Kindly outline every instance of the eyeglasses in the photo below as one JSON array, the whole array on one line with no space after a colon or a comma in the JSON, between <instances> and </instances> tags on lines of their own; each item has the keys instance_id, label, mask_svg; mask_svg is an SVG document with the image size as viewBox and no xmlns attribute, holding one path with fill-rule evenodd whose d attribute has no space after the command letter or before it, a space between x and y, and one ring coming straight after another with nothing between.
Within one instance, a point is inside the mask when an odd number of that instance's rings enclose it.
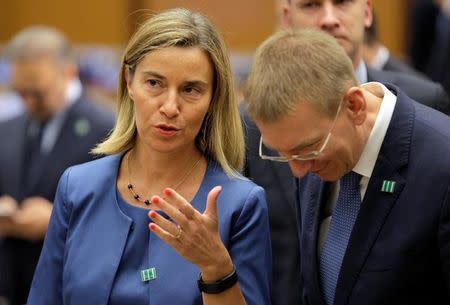
<instances>
[{"instance_id":1,"label":"eyeglasses","mask_svg":"<svg viewBox=\"0 0 450 305\"><path fill-rule=\"evenodd\" d=\"M263 146L262 136L260 138L259 149L259 157L264 160L268 160L278 162L288 162L293 160L304 161L316 159L322 155L331 137L332 132L335 126L341 109L342 100L338 107L336 115L334 119L331 127L324 141L319 150L312 151L304 154L300 154L288 156L282 156L278 155L276 156L270 155L263 153L264 144ZM264 152L268 151L267 147Z\"/></svg>"}]
</instances>

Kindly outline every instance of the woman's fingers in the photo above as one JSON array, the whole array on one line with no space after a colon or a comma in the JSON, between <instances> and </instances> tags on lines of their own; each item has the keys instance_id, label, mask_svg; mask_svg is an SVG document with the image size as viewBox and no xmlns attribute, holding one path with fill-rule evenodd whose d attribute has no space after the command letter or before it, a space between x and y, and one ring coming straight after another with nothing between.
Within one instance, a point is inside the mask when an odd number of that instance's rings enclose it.
<instances>
[{"instance_id":1,"label":"woman's fingers","mask_svg":"<svg viewBox=\"0 0 450 305\"><path fill-rule=\"evenodd\" d=\"M179 228L181 228L169 220L165 218L156 212L157 211L151 210L148 214L152 221L156 224L163 230L167 232L171 235L175 237L179 234Z\"/></svg>"},{"instance_id":2,"label":"woman's fingers","mask_svg":"<svg viewBox=\"0 0 450 305\"><path fill-rule=\"evenodd\" d=\"M204 210L204 215L205 215L214 220L217 222L218 217L217 216L217 200L220 193L222 189L221 186L216 186L208 193L205 211Z\"/></svg>"},{"instance_id":3,"label":"woman's fingers","mask_svg":"<svg viewBox=\"0 0 450 305\"><path fill-rule=\"evenodd\" d=\"M183 226L187 226L188 222L187 218L186 217L182 212L183 211L179 210L173 202L174 200L169 201L159 196L153 196L151 199L151 203L153 204L159 209L169 216L174 222L179 224Z\"/></svg>"},{"instance_id":4,"label":"woman's fingers","mask_svg":"<svg viewBox=\"0 0 450 305\"><path fill-rule=\"evenodd\" d=\"M189 219L193 219L196 213L197 212L187 200L174 190L170 188L167 188L163 191L166 196L166 200L173 204L185 217Z\"/></svg>"},{"instance_id":5,"label":"woman's fingers","mask_svg":"<svg viewBox=\"0 0 450 305\"><path fill-rule=\"evenodd\" d=\"M158 225L155 223L150 223L149 225L149 229L161 239L175 249L177 249L177 243L180 239L182 236L181 230L180 232L180 236L175 236L167 231L163 229Z\"/></svg>"}]
</instances>

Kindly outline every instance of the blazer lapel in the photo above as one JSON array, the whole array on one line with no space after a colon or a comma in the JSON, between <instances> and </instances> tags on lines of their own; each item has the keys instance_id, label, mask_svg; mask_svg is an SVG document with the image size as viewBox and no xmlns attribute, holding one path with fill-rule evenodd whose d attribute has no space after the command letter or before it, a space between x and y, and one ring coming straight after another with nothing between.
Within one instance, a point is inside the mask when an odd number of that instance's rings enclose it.
<instances>
[{"instance_id":1,"label":"blazer lapel","mask_svg":"<svg viewBox=\"0 0 450 305\"><path fill-rule=\"evenodd\" d=\"M85 304L107 304L117 271L121 261L127 242L128 236L133 229L133 221L120 210L116 193L116 180L122 154L106 157L108 162L103 162L98 168L99 173L96 182L94 186L90 186L89 190L93 190L94 201L89 206L89 210L86 216L81 217L79 221L82 222L76 229L82 231L73 234L76 238L72 238L70 245L73 249L67 259L71 264L73 280L78 281L80 277L83 278L83 285L92 287L97 286L95 292L89 295L77 295L75 298L85 299ZM93 256L100 257L105 257L105 259L89 259ZM83 239L85 232L89 232L89 238ZM97 285L100 278L102 281L102 285ZM91 270L86 274L84 270ZM83 265L83 269L78 267Z\"/></svg>"},{"instance_id":2,"label":"blazer lapel","mask_svg":"<svg viewBox=\"0 0 450 305\"><path fill-rule=\"evenodd\" d=\"M348 304L348 300L356 281L373 245L376 241L378 235L385 221L404 188L406 181L400 174L400 169L407 166L411 141L411 135L413 126L414 112L413 108L410 103L405 102L406 97L394 87L390 87L391 90L396 91L397 97L397 103L387 132L384 140L373 172L369 182L361 208L350 238L346 254L344 257L336 289L335 304ZM384 181L394 181L395 185L393 190L386 191L383 187Z\"/></svg>"}]
</instances>

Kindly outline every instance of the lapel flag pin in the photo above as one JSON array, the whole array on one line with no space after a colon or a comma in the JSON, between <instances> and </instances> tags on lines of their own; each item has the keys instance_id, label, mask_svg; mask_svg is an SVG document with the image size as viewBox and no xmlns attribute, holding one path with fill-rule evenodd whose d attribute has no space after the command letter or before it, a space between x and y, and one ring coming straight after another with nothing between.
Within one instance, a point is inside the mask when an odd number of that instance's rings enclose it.
<instances>
[{"instance_id":1,"label":"lapel flag pin","mask_svg":"<svg viewBox=\"0 0 450 305\"><path fill-rule=\"evenodd\" d=\"M87 135L90 132L91 126L90 122L86 119L85 118L81 118L76 121L73 127L74 129L75 134L80 137Z\"/></svg>"},{"instance_id":2,"label":"lapel flag pin","mask_svg":"<svg viewBox=\"0 0 450 305\"><path fill-rule=\"evenodd\" d=\"M387 180L383 180L383 182L381 190L383 192L389 193L393 193L395 189L395 186L396 182L394 181Z\"/></svg>"},{"instance_id":3,"label":"lapel flag pin","mask_svg":"<svg viewBox=\"0 0 450 305\"><path fill-rule=\"evenodd\" d=\"M141 273L141 278L142 282L145 282L150 281L156 279L156 269L153 267L148 269L142 270L141 269L140 275Z\"/></svg>"}]
</instances>

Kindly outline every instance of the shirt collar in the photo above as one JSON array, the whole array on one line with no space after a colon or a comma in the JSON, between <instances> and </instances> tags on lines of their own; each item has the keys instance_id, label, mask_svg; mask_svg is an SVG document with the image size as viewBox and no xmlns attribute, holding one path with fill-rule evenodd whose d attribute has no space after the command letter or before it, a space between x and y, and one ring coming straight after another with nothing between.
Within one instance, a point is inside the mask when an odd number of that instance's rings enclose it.
<instances>
[{"instance_id":1,"label":"shirt collar","mask_svg":"<svg viewBox=\"0 0 450 305\"><path fill-rule=\"evenodd\" d=\"M65 101L66 107L67 107L71 105L82 96L82 86L80 80L76 78L68 82L68 84L65 93Z\"/></svg>"},{"instance_id":2,"label":"shirt collar","mask_svg":"<svg viewBox=\"0 0 450 305\"><path fill-rule=\"evenodd\" d=\"M362 84L367 83L368 79L367 74L367 68L363 60L361 60L355 70L355 74L356 78L360 84Z\"/></svg>"},{"instance_id":3,"label":"shirt collar","mask_svg":"<svg viewBox=\"0 0 450 305\"><path fill-rule=\"evenodd\" d=\"M64 108L53 116L48 122L45 127L41 144L42 151L47 153L52 150L57 140L67 115L67 113L71 106L81 97L82 93L82 86L80 80L77 78L68 82L65 93L65 103Z\"/></svg>"},{"instance_id":4,"label":"shirt collar","mask_svg":"<svg viewBox=\"0 0 450 305\"><path fill-rule=\"evenodd\" d=\"M384 46L380 46L378 49L378 51L375 56L373 60L372 65L375 69L380 70L382 70L386 64L389 59L390 55L390 54L389 50L385 47Z\"/></svg>"},{"instance_id":5,"label":"shirt collar","mask_svg":"<svg viewBox=\"0 0 450 305\"><path fill-rule=\"evenodd\" d=\"M383 142L395 108L397 97L381 83L375 83L380 86L381 86L384 92L384 96L373 127L359 160L353 170L354 171L359 174L370 179Z\"/></svg>"}]
</instances>

